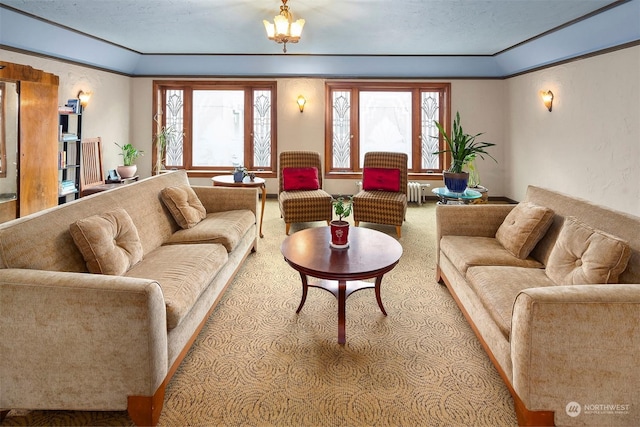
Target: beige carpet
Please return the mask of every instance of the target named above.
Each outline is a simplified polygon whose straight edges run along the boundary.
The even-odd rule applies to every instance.
[[[319,289],[310,289],[306,304],[299,315],[294,314],[301,296],[300,275],[285,263],[279,249],[284,236],[284,224],[280,218],[276,201],[269,199],[264,224],[264,239],[260,239],[258,252],[250,257],[226,293],[168,387],[160,425],[172,426],[512,426],[517,424],[510,395],[446,288],[434,281],[435,249],[434,204],[410,205],[401,240],[405,252],[396,268],[385,276],[382,283],[382,297],[388,316],[383,316],[377,305],[373,290],[364,290],[351,295],[347,301],[346,346],[337,344],[337,302],[331,294]],[[132,425],[125,412],[21,411],[10,411],[3,425]],[[363,224],[394,236],[394,228]],[[292,231],[323,223],[293,225]]]

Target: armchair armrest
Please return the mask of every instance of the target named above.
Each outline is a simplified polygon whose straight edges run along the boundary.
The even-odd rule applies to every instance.
[[[619,414],[619,418],[608,418],[602,415],[583,413],[579,422],[589,424],[613,424],[636,425],[640,423],[640,368],[638,356],[640,345],[640,284],[621,284],[617,285],[587,285],[557,286],[527,289],[519,294],[514,303],[511,336],[511,350],[514,390],[529,410],[555,410],[555,422],[559,425],[569,424],[571,419],[566,412],[566,405],[571,402],[582,404],[624,405],[628,412]]]
[[[152,280],[84,273],[59,272],[23,269],[0,269],[0,384],[0,408],[127,410],[127,396],[153,396],[168,373],[166,311],[162,291],[157,282]]]
[[[232,210],[247,209],[253,212],[257,219],[258,193],[258,188],[240,188],[205,186],[192,186],[193,189],[208,213],[215,212],[220,212]]]

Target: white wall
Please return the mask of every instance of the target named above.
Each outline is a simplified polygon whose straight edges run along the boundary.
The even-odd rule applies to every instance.
[[[554,67],[509,79],[506,83],[508,114],[505,121],[506,144],[505,163],[505,195],[516,200],[522,199],[528,184],[538,185],[580,197],[629,213],[640,215],[640,179],[638,174],[640,158],[640,47],[638,46]],[[553,110],[549,113],[542,103],[539,92],[550,89],[554,94]]]

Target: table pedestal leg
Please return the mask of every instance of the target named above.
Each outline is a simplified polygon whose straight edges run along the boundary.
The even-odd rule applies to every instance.
[[[346,340],[345,324],[346,322],[346,280],[339,280],[338,285],[338,344],[345,344]]]
[[[338,344],[345,344],[346,340],[346,300],[354,292],[364,289],[375,289],[376,300],[381,311],[386,316],[387,314],[382,302],[380,289],[383,275],[377,276],[374,283],[362,281],[330,280],[323,280],[315,281],[309,284],[307,276],[300,272],[302,283],[302,298],[296,313],[300,312],[306,300],[309,287],[319,288],[327,291],[331,293],[337,298],[338,304]]]
[[[262,192],[261,203],[261,214],[260,223],[259,234],[262,239],[264,237],[262,229],[263,223],[265,206],[266,198],[266,184],[261,187]]]
[[[297,307],[296,314],[300,312],[305,302],[307,297],[308,285],[307,277],[305,274],[301,273],[300,274],[302,282],[302,296],[301,301],[298,308]]]
[[[384,315],[386,316],[387,314],[384,308],[381,297],[381,291],[380,293],[381,287],[381,282],[383,277],[382,275],[377,277],[376,276],[375,285],[375,293],[378,305]]]

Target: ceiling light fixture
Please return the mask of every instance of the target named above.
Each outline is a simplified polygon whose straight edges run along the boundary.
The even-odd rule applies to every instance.
[[[283,45],[283,53],[287,52],[286,43],[296,43],[299,41],[305,23],[305,19],[299,19],[294,22],[292,13],[289,10],[287,3],[288,0],[282,0],[282,4],[280,7],[280,14],[274,17],[274,22],[272,23],[266,20],[262,20],[264,25],[269,39]]]

